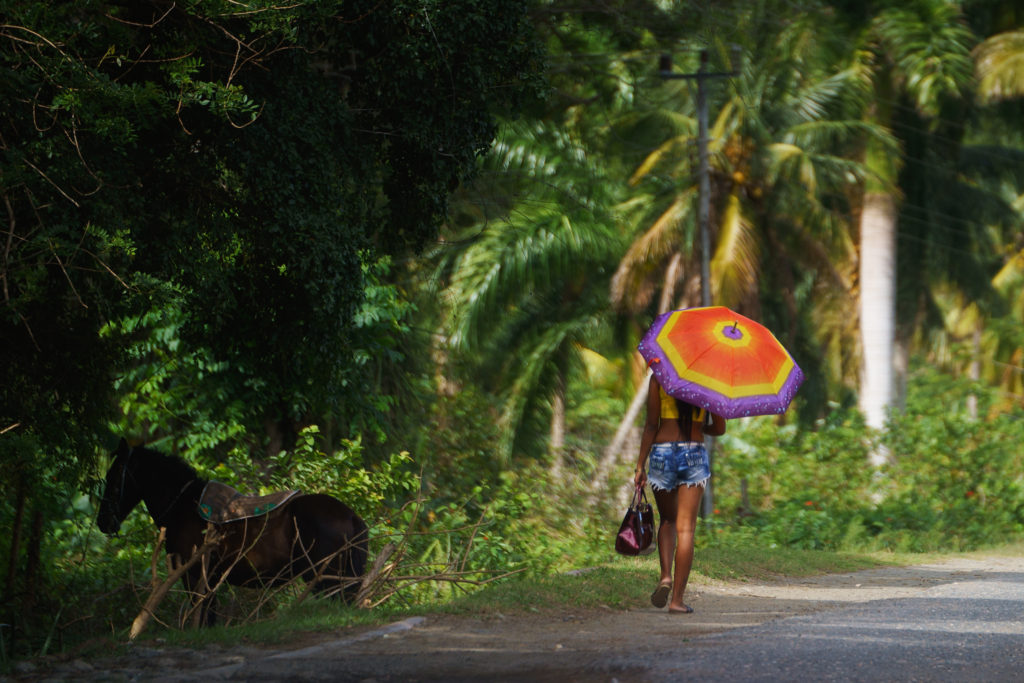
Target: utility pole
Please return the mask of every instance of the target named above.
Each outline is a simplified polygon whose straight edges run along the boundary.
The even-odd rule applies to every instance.
[[[708,49],[700,50],[698,71],[694,73],[684,74],[672,73],[672,56],[667,53],[662,54],[659,61],[659,76],[663,79],[696,79],[697,87],[696,101],[698,124],[698,146],[699,158],[698,219],[701,254],[701,306],[711,306],[710,272],[710,171],[708,153],[708,109],[705,84],[707,80],[734,77],[738,75],[741,54],[739,46],[732,46],[731,59],[732,72],[708,72]],[[710,519],[714,511],[712,482],[708,480],[702,502],[702,513],[705,519]],[[705,437],[710,462],[713,452],[713,441]]]

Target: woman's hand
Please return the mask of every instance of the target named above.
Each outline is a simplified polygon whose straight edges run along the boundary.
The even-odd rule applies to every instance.
[[[641,468],[635,471],[634,484],[639,487],[643,487],[646,483],[647,479],[647,475],[644,469]]]

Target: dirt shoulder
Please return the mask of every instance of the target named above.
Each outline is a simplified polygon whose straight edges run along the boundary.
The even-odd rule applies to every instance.
[[[579,680],[598,670],[628,680],[631,672],[643,678],[637,663],[699,636],[763,623],[770,620],[831,609],[853,602],[912,597],[937,585],[976,578],[1001,572],[1024,572],[1024,558],[1001,557],[953,558],[930,564],[806,578],[743,583],[695,581],[687,596],[696,613],[677,616],[644,604],[625,611],[601,608],[564,610],[546,609],[526,614],[414,617],[382,627],[359,628],[332,634],[313,634],[272,650],[252,647],[208,648],[198,651],[173,648],[137,647],[127,656],[97,660],[51,661],[48,666],[20,672],[14,680],[126,680],[195,681],[212,679],[259,681],[284,680],[334,680],[338,681],[443,680]]]

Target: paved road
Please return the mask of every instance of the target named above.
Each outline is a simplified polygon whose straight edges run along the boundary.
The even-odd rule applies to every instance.
[[[784,619],[692,640],[643,675],[648,680],[677,680],[694,677],[706,680],[732,681],[1024,681],[1024,572],[976,570],[954,581],[926,589],[914,597],[875,600],[837,609]]]
[[[366,681],[624,681],[675,681],[693,679],[718,681],[1024,681],[1024,558],[990,558],[979,560],[953,559],[934,565],[878,570],[768,585],[703,587],[693,601],[697,614],[683,617],[647,608],[602,615],[568,615],[553,621],[548,617],[524,624],[520,619],[438,622],[429,618],[373,639],[316,646],[298,654],[288,652],[231,672],[230,678],[271,680],[287,670],[278,666],[305,659],[302,679],[331,680]]]
[[[317,681],[372,683],[457,681],[462,682],[554,683],[706,680],[711,681],[1024,681],[1024,558],[993,557],[989,558],[949,558],[935,564],[758,584],[697,585],[689,599],[697,613],[673,616],[644,604],[626,611],[603,609],[557,611],[540,609],[536,614],[414,617],[382,628],[371,627],[313,636],[305,644],[277,649],[254,647],[188,649],[139,646],[129,654],[98,661],[71,660],[50,668],[24,672],[15,681],[140,681],[170,683]]]

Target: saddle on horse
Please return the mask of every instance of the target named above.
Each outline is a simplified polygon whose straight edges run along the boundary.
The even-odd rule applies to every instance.
[[[286,490],[258,496],[243,495],[229,485],[210,480],[205,486],[199,500],[198,509],[199,514],[204,520],[217,524],[265,515],[284,504],[293,497],[299,494],[301,490]]]

